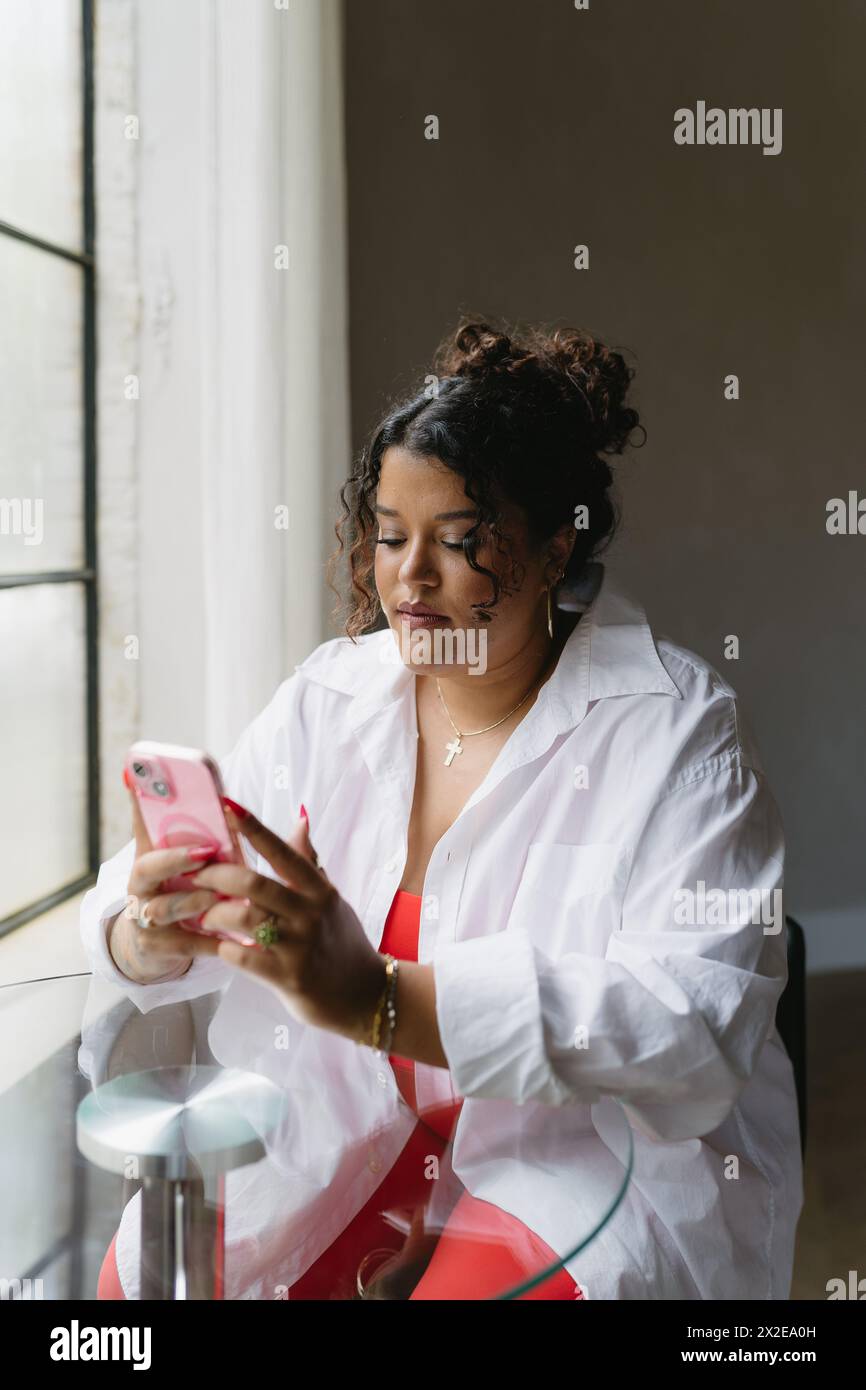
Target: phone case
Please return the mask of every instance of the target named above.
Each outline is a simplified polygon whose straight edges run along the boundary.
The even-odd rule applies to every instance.
[[[221,801],[223,790],[219,768],[214,760],[203,750],[151,741],[138,741],[129,747],[125,764],[130,784],[134,787],[147,831],[154,848],[169,848],[186,845],[214,845],[213,862],[246,863],[241,845],[226,820]],[[202,915],[181,919],[175,924],[187,930],[248,944],[250,937],[227,929],[209,930],[201,926]],[[160,893],[195,890],[188,880],[203,864],[182,875],[173,875],[160,885]],[[231,895],[218,894],[223,900]]]

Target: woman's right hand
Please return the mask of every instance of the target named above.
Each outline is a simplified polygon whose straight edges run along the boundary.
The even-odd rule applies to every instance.
[[[180,920],[197,917],[220,901],[220,895],[212,890],[191,887],[189,892],[159,893],[161,884],[174,876],[201,869],[207,861],[201,857],[190,858],[193,846],[153,850],[135,792],[130,786],[136,854],[127,886],[128,905],[113,920],[108,935],[109,951],[119,970],[134,982],[143,984],[178,978],[187,971],[196,955],[216,955],[220,938],[189,931],[175,924]],[[145,903],[147,925],[140,926],[135,919]]]

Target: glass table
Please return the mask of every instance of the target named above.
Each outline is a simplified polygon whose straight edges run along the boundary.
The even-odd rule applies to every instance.
[[[355,1075],[351,1056],[367,1050],[305,1025],[303,1057],[249,1051],[226,1062],[218,1028],[221,992],[142,1012],[121,992],[96,976],[78,975],[0,985],[0,1293],[5,1298],[91,1299],[392,1299],[446,1297],[448,1269],[467,1298],[547,1297],[570,1263],[597,1240],[624,1198],[632,1173],[632,1135],[624,1109],[609,1096],[592,1106],[545,1107],[573,1164],[573,1185],[554,1242],[539,1241],[513,1215],[475,1196],[466,1173],[544,1169],[544,1151],[526,1142],[525,1109],[498,1100],[470,1102],[487,1108],[482,1153],[466,1154],[459,1108],[415,1113],[387,1057]],[[380,1085],[381,1103],[362,1104],[366,1075]]]

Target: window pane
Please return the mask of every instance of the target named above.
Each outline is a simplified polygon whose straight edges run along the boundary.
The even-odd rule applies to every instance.
[[[0,218],[30,233],[77,251],[82,249],[82,107],[81,0],[0,0]]]
[[[78,582],[0,590],[0,766],[3,778],[0,799],[0,918],[17,911],[87,872],[86,777],[86,688],[84,586]]]
[[[83,433],[81,332],[83,271],[73,263],[8,236],[0,235],[0,301],[3,305],[3,325],[0,334],[0,574],[76,568],[83,564]]]

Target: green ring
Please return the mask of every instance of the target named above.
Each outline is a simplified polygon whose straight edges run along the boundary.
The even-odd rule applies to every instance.
[[[258,926],[255,931],[254,935],[257,942],[262,945],[271,945],[276,943],[279,939],[279,932],[275,924],[266,921]]]

